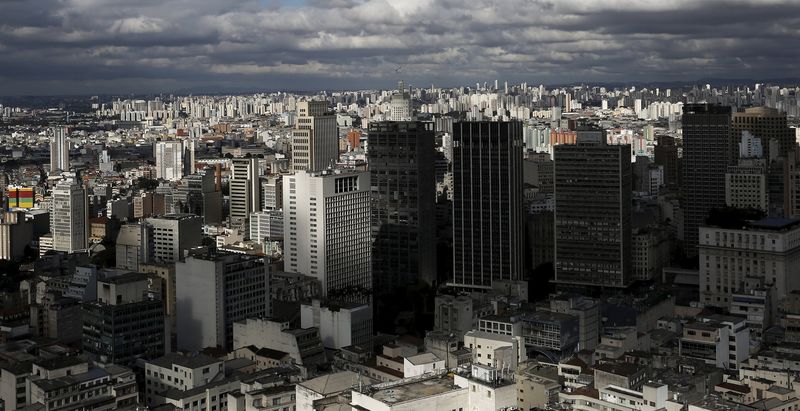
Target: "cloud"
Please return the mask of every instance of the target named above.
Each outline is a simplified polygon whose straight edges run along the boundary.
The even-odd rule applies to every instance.
[[[0,19],[0,94],[34,94],[152,92],[199,87],[250,89],[296,89],[390,87],[396,80],[395,68],[400,66],[406,81],[417,84],[459,85],[494,79],[549,83],[580,81],[673,81],[707,77],[768,78],[793,76],[800,45],[800,3],[789,0],[705,0],[605,0],[355,0],[140,0],[131,4],[112,0],[2,0]]]

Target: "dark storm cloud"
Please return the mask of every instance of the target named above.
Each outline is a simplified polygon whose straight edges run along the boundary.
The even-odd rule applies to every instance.
[[[165,91],[203,86],[260,89],[292,89],[388,86],[399,76],[416,83],[456,84],[497,79],[532,82],[684,80],[706,77],[765,78],[794,76],[800,41],[800,4],[794,1],[582,0],[295,0],[139,0],[133,3],[114,0],[0,0],[0,94],[40,94]]]

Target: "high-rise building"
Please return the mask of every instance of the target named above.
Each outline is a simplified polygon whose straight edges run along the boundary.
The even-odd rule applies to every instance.
[[[256,242],[262,243],[266,241],[283,241],[284,229],[284,220],[282,210],[276,210],[262,211],[251,214],[249,222],[249,239]]]
[[[146,274],[132,272],[110,276],[106,279],[97,281],[97,301],[83,303],[83,351],[93,359],[101,362],[130,366],[139,358],[147,360],[159,357],[164,354],[168,341],[165,337],[166,324],[163,302],[158,298],[150,297],[148,290],[148,279]]]
[[[570,286],[607,287],[626,287],[633,279],[631,260],[631,197],[632,187],[631,150],[629,145],[607,145],[605,130],[581,126],[577,132],[577,140],[575,145],[558,145],[554,147],[555,193],[555,279],[557,283]]]
[[[53,173],[57,171],[70,171],[69,154],[70,145],[69,142],[69,134],[67,128],[55,128],[53,131],[53,136],[50,145],[50,172]]]
[[[229,188],[230,200],[229,205],[230,219],[232,226],[247,227],[247,222],[251,213],[259,211],[261,207],[260,181],[259,177],[258,158],[232,158],[231,177],[229,181]]]
[[[339,160],[338,134],[336,116],[329,113],[327,101],[306,101],[297,103],[297,118],[295,127],[292,132],[292,171],[322,171],[334,165]]]
[[[176,285],[177,345],[180,350],[195,351],[208,347],[220,347],[226,349],[233,349],[233,323],[249,318],[262,318],[270,316],[269,268],[263,258],[248,255],[207,252],[191,255],[182,262],[176,263]]]
[[[684,247],[687,256],[697,256],[698,230],[704,223],[711,209],[725,207],[725,175],[728,166],[735,164],[738,139],[732,138],[731,121],[731,108],[727,106],[720,106],[708,104],[688,104],[683,106],[682,130],[683,138],[682,180],[684,222]]]
[[[763,154],[769,161],[781,156],[786,156],[788,152],[796,149],[795,133],[787,124],[787,115],[774,108],[764,107],[753,107],[741,112],[733,113],[732,121],[733,137],[737,143],[743,135],[743,131],[748,131],[755,137],[760,139],[763,150]]]
[[[654,148],[654,162],[656,166],[662,166],[664,170],[664,183],[669,188],[674,188],[678,186],[680,174],[678,155],[678,148],[675,142],[675,138],[667,135],[660,135],[656,137],[656,145]]]
[[[191,248],[200,246],[202,241],[202,218],[193,214],[168,214],[163,216],[147,218],[146,223],[152,227],[152,256],[154,262],[163,263],[169,263],[176,262],[183,259],[185,252]]]
[[[149,224],[143,223],[133,223],[122,225],[117,236],[115,248],[116,252],[116,268],[137,271],[138,271],[141,264],[148,264],[152,258],[152,240],[153,242],[152,228]]]
[[[284,241],[285,271],[306,274],[319,280],[323,297],[361,300],[372,287],[371,243],[370,234],[370,188],[369,173],[336,170],[332,172],[316,173],[301,172],[283,178]],[[341,295],[346,291],[353,291],[356,295]]]
[[[180,187],[178,186],[173,195],[173,201],[180,203],[182,207],[181,211],[187,213],[194,214],[202,217],[204,224],[218,224],[222,222],[222,193],[217,189],[214,169],[207,168],[182,178]]]
[[[729,166],[725,175],[725,202],[728,206],[745,209],[750,208],[761,210],[767,212],[769,209],[770,202],[768,186],[768,170],[765,160],[757,158],[741,158],[736,166]]]
[[[523,268],[523,234],[524,230],[523,207],[522,147],[523,143],[521,122],[461,122],[453,124],[453,277],[449,283],[454,286],[476,289],[491,289],[494,280],[521,280]]]
[[[193,139],[187,139],[183,141],[184,157],[184,167],[183,174],[187,176],[195,173],[196,169],[196,152],[197,140]]]
[[[378,292],[393,291],[398,286],[422,282],[432,284],[437,280],[436,247],[435,180],[433,163],[435,151],[435,141],[432,123],[410,122],[386,122],[370,123],[369,127],[367,156],[369,165],[371,185],[372,241],[372,273]]]
[[[53,239],[53,250],[71,253],[87,249],[89,233],[88,218],[88,204],[86,190],[79,184],[68,181],[57,183],[52,192],[51,221],[50,225]]]
[[[409,92],[406,91],[404,82],[399,80],[398,84],[397,91],[392,94],[390,102],[390,114],[388,120],[393,121],[405,121],[412,120],[413,114],[412,101]]]
[[[183,176],[184,169],[183,160],[183,143],[180,141],[157,141],[155,144],[154,155],[156,163],[156,177],[163,180],[174,181],[180,180]]]
[[[278,209],[281,209],[283,204],[282,193],[283,186],[282,185],[282,176],[280,175],[261,176],[261,210],[266,211]]]

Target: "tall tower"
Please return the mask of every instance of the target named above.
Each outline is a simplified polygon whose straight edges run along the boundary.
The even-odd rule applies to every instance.
[[[320,281],[323,297],[331,299],[346,299],[351,301],[366,302],[366,294],[352,295],[342,294],[351,291],[358,292],[372,290],[370,222],[370,189],[369,172],[347,172],[338,170],[334,172],[316,173],[302,172],[283,177],[284,241],[284,270],[288,272],[301,273],[314,277]]]
[[[54,173],[57,171],[69,171],[70,167],[69,160],[69,136],[67,128],[62,127],[53,129],[53,136],[50,145],[50,172]]]
[[[86,250],[88,246],[88,201],[85,189],[77,183],[66,181],[57,184],[52,192],[51,229],[53,240],[53,250],[71,253]]]
[[[170,181],[175,181],[180,180],[183,176],[184,169],[183,160],[183,143],[180,141],[156,141],[154,155],[156,163],[156,172],[157,178]]]
[[[435,141],[433,123],[410,122],[386,122],[370,123],[368,138],[368,159],[371,183],[372,221],[372,250],[373,276],[378,292],[389,292],[399,286],[422,282],[432,284],[436,280],[435,183],[434,167]]]
[[[698,234],[699,227],[704,224],[710,210],[725,206],[725,174],[729,165],[735,165],[736,141],[732,138],[731,119],[731,107],[706,104],[688,104],[683,106],[683,148],[682,181],[684,221],[684,238],[686,255],[697,256]]]
[[[297,103],[297,118],[295,127],[292,133],[292,170],[297,171],[322,171],[334,165],[339,160],[338,133],[335,115],[329,114],[328,103],[324,101],[307,101]]]
[[[230,214],[231,224],[246,228],[247,220],[251,213],[259,211],[261,206],[260,183],[258,165],[258,158],[236,158],[232,160],[232,171],[229,183],[230,205]]]
[[[413,113],[412,102],[410,93],[406,91],[404,82],[399,80],[397,90],[391,97],[390,104],[390,113],[389,120],[394,121],[407,121],[412,119]]]
[[[631,197],[632,187],[631,150],[629,145],[607,145],[605,130],[582,126],[577,132],[576,144],[556,145],[554,149],[555,235],[555,279],[558,283],[576,286],[607,287],[626,287],[633,279],[631,263]]]
[[[473,289],[490,289],[494,280],[521,280],[523,263],[522,168],[522,150],[523,142],[521,122],[480,122],[456,122],[453,127],[453,277],[449,285]]]

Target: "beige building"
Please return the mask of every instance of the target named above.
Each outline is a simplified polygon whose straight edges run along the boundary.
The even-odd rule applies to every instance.
[[[339,160],[338,133],[335,115],[329,114],[328,103],[324,101],[297,102],[297,118],[295,126],[292,132],[292,170],[296,172],[305,170],[310,171],[322,171],[334,165]]]
[[[769,194],[767,184],[767,168],[764,159],[740,159],[738,165],[734,166],[729,166],[725,176],[725,199],[728,206],[739,208],[752,208],[764,211],[768,211],[769,207]]]

